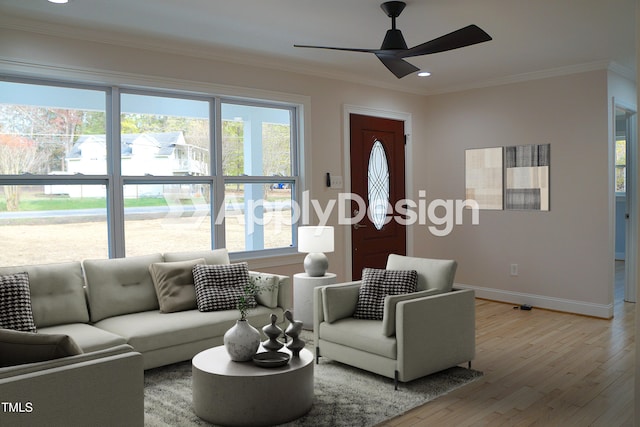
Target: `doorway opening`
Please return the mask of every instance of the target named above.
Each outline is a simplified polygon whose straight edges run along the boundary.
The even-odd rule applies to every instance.
[[[628,302],[636,302],[636,287],[637,267],[635,262],[637,249],[634,239],[637,234],[637,210],[638,202],[635,187],[637,175],[635,157],[637,153],[637,143],[635,139],[636,119],[636,113],[632,110],[619,105],[615,105],[615,131],[614,135],[615,165],[615,260],[614,303],[622,299]]]

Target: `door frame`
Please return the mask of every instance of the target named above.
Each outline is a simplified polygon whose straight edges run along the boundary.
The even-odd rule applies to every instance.
[[[395,120],[404,122],[404,132],[406,137],[405,154],[405,197],[410,197],[413,193],[413,164],[409,161],[412,157],[413,146],[412,143],[412,116],[410,113],[395,111],[378,109],[346,104],[343,107],[343,128],[344,188],[345,193],[351,193],[351,161],[350,150],[351,146],[350,127],[350,114],[356,114]],[[346,255],[345,270],[347,281],[352,280],[352,245],[351,232],[345,233],[345,253]],[[416,225],[405,225],[406,235],[406,252],[408,256],[413,255],[413,228]]]

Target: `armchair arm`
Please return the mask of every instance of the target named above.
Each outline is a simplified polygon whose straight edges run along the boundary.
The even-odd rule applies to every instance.
[[[430,289],[428,290],[415,292],[406,294],[394,295],[388,295],[384,298],[382,332],[384,336],[393,336],[396,332],[396,307],[399,302],[433,295],[440,293],[440,290],[436,289]]]
[[[463,290],[444,293],[432,296],[399,302],[396,309],[396,335],[398,347],[398,369],[401,381],[407,381],[463,363],[471,361],[475,355],[475,294],[473,290]]]
[[[2,410],[2,421],[12,426],[53,425],[78,426],[93,425],[97,426],[118,425],[142,426],[144,422],[144,380],[141,354],[133,351],[130,346],[123,345],[116,348],[57,359],[47,362],[41,362],[4,368],[0,377],[0,393],[4,401],[23,411]]]

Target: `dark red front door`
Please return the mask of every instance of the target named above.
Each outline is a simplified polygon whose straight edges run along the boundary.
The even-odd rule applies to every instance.
[[[359,196],[364,203],[368,212],[359,222],[351,226],[352,248],[352,277],[354,281],[360,278],[364,267],[385,268],[388,253],[406,254],[406,227],[396,221],[393,217],[398,214],[394,212],[397,201],[405,199],[405,145],[404,122],[390,119],[350,114],[350,125],[351,191]],[[352,200],[351,212],[353,219],[361,213],[362,205]],[[392,207],[389,212],[387,206]]]

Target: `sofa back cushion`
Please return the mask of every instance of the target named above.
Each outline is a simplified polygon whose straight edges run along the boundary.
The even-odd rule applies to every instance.
[[[84,288],[84,281],[80,262],[66,262],[62,263],[45,264],[9,267],[0,267],[0,275],[26,272],[28,276],[31,299],[31,307],[36,328],[73,323],[85,323],[89,321],[89,316]]]
[[[226,248],[220,248],[222,249],[179,252],[174,252],[164,253],[164,261],[169,262],[186,261],[204,257],[204,263],[211,265],[230,264],[228,252]]]
[[[361,285],[358,281],[345,286],[341,285],[329,285],[321,288],[323,313],[324,321],[331,323],[344,318],[351,317],[355,310]]]
[[[416,270],[418,276],[417,285],[417,291],[432,289],[437,289],[441,292],[449,292],[452,290],[457,264],[455,260],[430,259],[426,258],[411,257],[394,254],[389,254],[387,262],[386,269],[391,270]]]
[[[0,367],[4,367],[17,365],[51,360],[64,357],[82,354],[82,351],[71,337],[66,335],[33,333],[16,331],[4,329],[0,329]]]
[[[193,267],[197,264],[202,264],[205,262],[203,258],[193,260],[153,263],[148,267],[154,284],[161,312],[167,313],[195,309],[197,308],[193,272]]]
[[[153,263],[163,262],[163,257],[161,253],[149,255],[121,258],[94,260],[84,260],[82,264],[84,268],[86,278],[91,321],[96,322],[106,318],[124,314],[134,313],[160,309],[154,286],[148,267]]]

